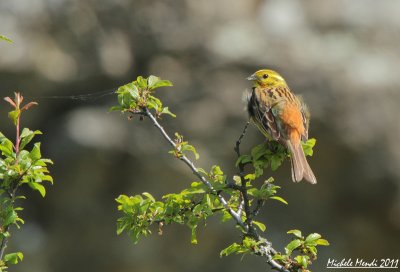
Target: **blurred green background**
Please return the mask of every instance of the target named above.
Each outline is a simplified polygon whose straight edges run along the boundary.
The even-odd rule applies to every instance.
[[[331,247],[321,249],[313,271],[323,271],[329,258],[398,258],[400,235],[400,75],[400,1],[346,0],[327,1],[313,0],[232,1],[226,0],[117,0],[113,1],[47,0],[0,1],[0,33],[14,39],[14,44],[0,42],[0,93],[3,98],[17,90],[40,103],[22,121],[26,127],[42,130],[43,154],[56,162],[51,169],[55,182],[43,200],[37,192],[26,190],[27,198],[22,216],[27,222],[20,231],[14,230],[9,250],[22,250],[25,255],[23,262],[9,270],[35,272],[94,271],[98,272],[155,271],[267,271],[264,259],[248,256],[242,261],[235,256],[219,259],[219,250],[241,238],[232,224],[221,224],[218,217],[199,230],[199,245],[190,245],[190,230],[181,226],[166,226],[163,236],[153,235],[134,246],[126,235],[117,236],[115,222],[118,216],[114,199],[121,193],[130,195],[148,191],[157,196],[180,190],[194,180],[188,168],[168,154],[169,147],[149,121],[128,120],[117,113],[108,113],[108,108],[116,103],[116,97],[111,95],[88,101],[44,98],[48,96],[67,96],[107,91],[134,80],[139,75],[155,74],[173,82],[175,87],[158,91],[158,95],[178,118],[165,117],[162,122],[171,134],[178,130],[196,147],[201,156],[197,166],[207,169],[214,164],[220,164],[228,175],[235,174],[233,146],[247,119],[242,96],[250,86],[245,78],[259,68],[273,68],[283,75],[294,92],[303,94],[312,112],[310,136],[318,139],[315,154],[309,161],[318,179],[317,186],[291,183],[289,162],[274,175],[289,206],[270,201],[259,218],[267,224],[267,234],[275,248],[281,249],[290,240],[285,231],[296,227],[306,232],[319,232],[331,242]],[[243,152],[264,141],[263,136],[252,127],[242,145]],[[0,105],[0,130],[12,138],[12,124],[6,120],[7,104],[3,101]]]

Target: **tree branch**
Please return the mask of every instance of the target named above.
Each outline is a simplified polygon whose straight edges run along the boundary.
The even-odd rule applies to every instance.
[[[6,237],[5,236],[2,240],[0,247],[0,260],[4,259],[3,258],[4,253],[7,246],[8,238]],[[6,226],[4,230],[2,231],[3,233],[8,231],[9,227],[10,226]]]
[[[241,182],[241,186],[237,186],[242,194],[243,197],[244,209],[246,217],[246,223],[248,227],[248,231],[247,233],[258,241],[264,240],[265,244],[261,246],[261,250],[260,255],[267,257],[267,262],[273,269],[284,272],[290,272],[285,267],[279,264],[279,263],[272,259],[273,255],[277,254],[276,250],[272,248],[272,244],[266,239],[261,237],[257,232],[252,223],[253,216],[256,216],[264,202],[261,200],[257,202],[256,213],[251,211],[250,207],[250,203],[246,187],[246,181],[244,177],[244,166],[243,162],[238,164],[239,171],[239,175]],[[242,132],[237,141],[234,149],[236,153],[238,158],[241,156],[240,149],[240,145],[247,131],[247,129],[250,123],[251,122],[247,121]]]
[[[240,225],[247,233],[248,229],[246,224],[241,220],[240,215],[236,213],[233,209],[231,209],[225,199],[222,195],[217,193],[210,182],[203,176],[199,172],[192,161],[188,159],[183,153],[182,156],[177,157],[182,161],[192,170],[193,174],[199,178],[209,189],[217,195],[220,201],[225,208],[234,219],[238,225]],[[161,133],[164,138],[168,141],[171,146],[175,149],[177,148],[176,144],[166,132],[163,127],[159,124],[157,120],[149,110],[148,108],[145,108],[145,114],[150,118],[153,123],[153,125],[157,127]]]
[[[207,186],[211,192],[215,193],[224,207],[236,222],[244,231],[246,233],[256,239],[257,241],[264,240],[266,244],[260,246],[261,251],[260,251],[259,255],[267,257],[267,262],[271,267],[273,269],[283,272],[291,272],[271,258],[278,252],[271,247],[271,243],[265,239],[260,237],[255,230],[254,226],[251,223],[251,213],[247,191],[245,186],[244,171],[244,165],[239,165],[240,176],[242,181],[242,185],[238,186],[234,184],[228,184],[227,186],[238,190],[242,193],[244,209],[246,214],[247,221],[245,223],[240,216],[242,208],[239,207],[238,212],[235,212],[228,204],[225,198],[220,194],[218,194],[212,185],[197,169],[193,162],[183,154],[177,158],[186,164],[192,171],[195,176],[201,180],[201,182]],[[175,150],[177,145],[159,123],[156,117],[152,114],[148,108],[144,108],[142,112],[136,114],[144,115],[149,117],[155,127],[159,130],[162,135]],[[240,156],[239,148],[241,141],[245,135],[249,122],[247,122],[243,132],[236,143],[235,152]]]

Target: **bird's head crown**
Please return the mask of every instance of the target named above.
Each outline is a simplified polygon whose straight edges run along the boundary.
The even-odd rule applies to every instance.
[[[259,86],[264,87],[279,86],[286,85],[286,83],[282,76],[280,75],[276,72],[272,70],[264,69],[257,71],[246,79],[253,81],[254,82],[254,86],[258,87]]]

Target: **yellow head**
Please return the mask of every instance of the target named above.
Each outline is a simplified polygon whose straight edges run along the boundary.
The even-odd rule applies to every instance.
[[[282,86],[286,86],[286,83],[282,76],[280,75],[276,72],[272,70],[264,69],[260,70],[259,70],[247,78],[249,80],[253,81],[255,87],[261,87]]]

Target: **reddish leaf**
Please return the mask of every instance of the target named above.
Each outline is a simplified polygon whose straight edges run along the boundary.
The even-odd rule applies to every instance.
[[[22,109],[23,110],[27,110],[31,107],[35,105],[39,105],[38,104],[37,102],[30,102],[26,104]]]
[[[4,100],[8,102],[10,105],[11,103],[11,107],[12,105],[15,109],[16,107],[16,105],[13,100],[9,97],[5,97]]]

